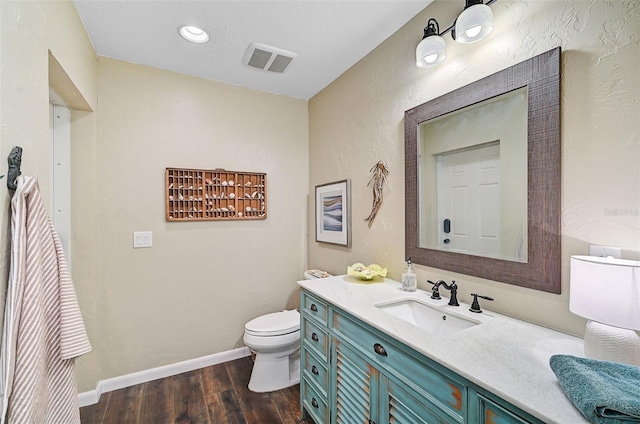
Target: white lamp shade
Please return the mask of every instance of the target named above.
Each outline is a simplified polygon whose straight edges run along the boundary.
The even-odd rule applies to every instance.
[[[625,329],[640,330],[640,262],[636,261],[588,256],[571,256],[570,307],[571,312],[591,320]]]
[[[444,39],[440,36],[436,35],[426,36],[416,47],[416,65],[421,68],[432,66],[434,66],[442,62],[446,57],[446,47]]]
[[[455,24],[455,41],[462,44],[470,44],[481,40],[487,37],[493,30],[493,16],[491,8],[484,4],[476,4],[465,9],[458,17]]]

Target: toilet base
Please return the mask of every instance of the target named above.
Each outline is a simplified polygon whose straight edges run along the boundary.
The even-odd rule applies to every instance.
[[[257,353],[248,387],[250,391],[261,393],[279,390],[298,384],[300,380],[300,366],[299,347],[292,352],[278,353]]]

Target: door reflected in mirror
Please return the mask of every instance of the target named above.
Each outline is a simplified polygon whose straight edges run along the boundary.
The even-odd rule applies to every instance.
[[[419,230],[418,239],[420,247],[527,263],[527,110],[528,106],[527,87],[523,87],[504,94],[420,123],[418,127],[418,148]]]

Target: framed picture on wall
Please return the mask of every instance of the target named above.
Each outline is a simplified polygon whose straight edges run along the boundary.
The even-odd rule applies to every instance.
[[[316,232],[316,241],[351,247],[351,210],[350,187],[350,180],[343,180],[316,186],[315,189],[315,210]]]

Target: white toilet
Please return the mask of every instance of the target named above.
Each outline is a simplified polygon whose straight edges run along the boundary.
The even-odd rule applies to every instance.
[[[246,324],[243,338],[245,345],[251,349],[256,355],[252,372],[248,387],[252,392],[268,392],[282,389],[299,383],[300,377],[300,313],[296,310],[272,313],[255,318]]]
[[[251,349],[256,355],[252,372],[248,387],[252,392],[268,392],[282,389],[300,383],[300,313],[295,310],[291,310],[267,314],[256,318],[246,324],[243,338],[245,345]],[[304,273],[305,279],[325,278],[331,275],[321,270],[309,270]]]

